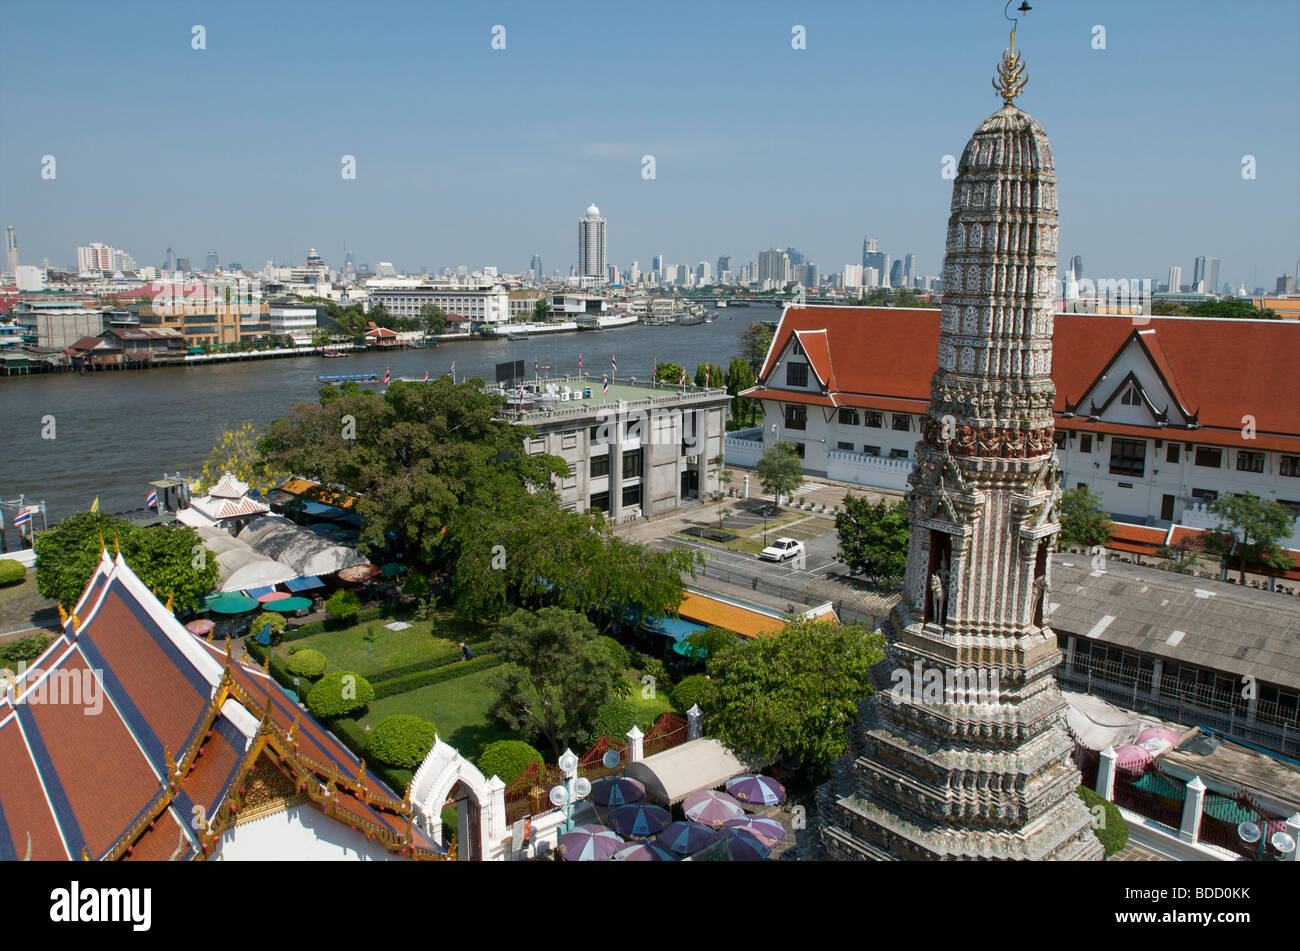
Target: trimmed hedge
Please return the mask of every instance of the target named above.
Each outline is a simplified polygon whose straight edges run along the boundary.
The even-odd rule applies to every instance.
[[[476,764],[486,779],[496,774],[508,787],[514,783],[531,762],[541,764],[543,760],[542,754],[528,743],[518,740],[498,740],[484,747]]]
[[[308,692],[306,702],[308,708],[316,717],[325,718],[343,716],[363,708],[375,697],[375,690],[365,678],[352,672],[335,672],[322,677]],[[344,697],[345,677],[354,678],[353,689],[354,697]]]
[[[0,560],[0,587],[13,585],[22,582],[26,576],[26,568],[20,563],[11,559]]]
[[[347,619],[331,617],[323,621],[313,621],[295,628],[287,628],[283,636],[283,640],[294,640],[329,631],[339,630],[355,625],[383,618],[388,614],[385,608],[375,606],[367,608],[363,608],[354,615]]]
[[[338,589],[326,602],[325,609],[330,615],[344,619],[352,618],[361,611],[362,603],[359,596],[354,592],[344,589]]]
[[[307,648],[294,652],[289,658],[285,666],[287,671],[291,674],[314,679],[323,675],[328,665],[328,658],[322,652]]]
[[[454,647],[448,650],[421,661],[389,668],[381,672],[376,672],[370,679],[373,684],[433,669],[437,669],[457,662],[462,659],[462,653],[459,647]],[[467,642],[471,648],[475,649],[477,654],[477,649],[490,644],[490,638],[474,642]]]
[[[472,660],[422,671],[383,681],[374,686],[374,699],[379,699],[442,682],[503,664],[504,660],[494,653],[476,657]]]
[[[388,766],[373,757],[367,750],[367,739],[368,735],[357,721],[349,717],[340,717],[326,721],[329,728],[351,751],[365,762],[370,773],[381,780],[401,799],[413,777],[413,770]]]
[[[684,715],[691,707],[697,703],[700,697],[709,686],[708,678],[700,673],[683,678],[669,693],[669,700],[674,710]]]
[[[1076,791],[1094,817],[1092,830],[1102,845],[1107,858],[1125,848],[1128,839],[1127,825],[1118,807],[1087,787],[1080,785]],[[1100,816],[1094,811],[1097,806],[1103,807],[1104,813]]]
[[[436,727],[431,721],[414,715],[401,714],[388,717],[372,728],[367,738],[367,751],[379,761],[394,767],[414,768],[419,766],[433,746],[436,736]]]
[[[597,712],[592,731],[593,737],[605,736],[616,741],[621,741],[636,723],[635,709],[627,699],[615,697],[600,706]]]

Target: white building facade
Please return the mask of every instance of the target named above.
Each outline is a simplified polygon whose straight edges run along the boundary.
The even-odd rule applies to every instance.
[[[367,309],[380,303],[391,315],[410,319],[419,318],[421,309],[427,304],[438,306],[446,313],[459,315],[466,318],[474,325],[505,323],[510,317],[510,295],[504,286],[491,284],[435,284],[412,279],[376,279],[367,282]]]

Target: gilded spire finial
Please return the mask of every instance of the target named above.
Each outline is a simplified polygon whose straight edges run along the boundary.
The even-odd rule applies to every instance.
[[[1004,6],[1004,17],[1012,23],[1010,34],[1009,48],[1004,53],[997,71],[997,76],[992,82],[994,90],[1003,98],[1004,105],[1011,105],[1027,83],[1027,73],[1019,55],[1015,49],[1015,37],[1018,19],[1009,15]],[[1027,2],[1022,2],[1016,12],[1027,15],[1031,8]],[[1010,7],[1012,0],[1008,0],[1006,7]]]

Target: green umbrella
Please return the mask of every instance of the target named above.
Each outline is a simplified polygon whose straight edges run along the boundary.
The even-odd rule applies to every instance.
[[[697,647],[683,640],[675,643],[673,647],[673,651],[678,654],[689,658],[704,657],[709,656],[709,651],[705,648]]]
[[[409,570],[408,566],[397,563],[390,563],[383,566],[381,574],[386,578],[391,578],[405,573]]]
[[[265,606],[268,611],[273,611],[276,613],[289,613],[310,608],[313,605],[310,599],[299,597],[290,597],[271,602]]]
[[[208,603],[208,609],[217,613],[226,614],[238,614],[253,610],[259,606],[256,600],[237,593],[229,593]]]

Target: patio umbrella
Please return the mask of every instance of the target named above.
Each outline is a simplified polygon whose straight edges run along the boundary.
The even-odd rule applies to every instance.
[[[299,597],[287,597],[271,603],[267,610],[283,614],[308,609],[313,605],[310,599]]]
[[[195,634],[201,636],[209,632],[215,627],[215,623],[208,619],[197,619],[189,622],[185,625],[186,629]]]
[[[287,592],[273,591],[262,595],[257,598],[260,603],[265,604],[272,602],[285,600],[291,598]]]
[[[405,573],[410,569],[407,565],[396,563],[390,563],[383,566],[381,573],[384,578],[391,578]]]
[[[732,828],[723,832],[718,841],[711,845],[707,851],[711,853],[720,852],[732,861],[764,861],[772,850],[746,831]]]
[[[711,844],[720,837],[720,832],[695,822],[675,821],[656,837],[655,843],[661,847],[681,856],[690,855]]]
[[[598,825],[581,825],[559,837],[557,848],[564,861],[607,861],[627,844],[614,832]]]
[[[611,775],[600,778],[592,783],[592,789],[589,797],[591,801],[601,806],[616,807],[632,804],[642,801],[645,796],[645,786],[636,780],[624,777]]]
[[[623,806],[615,809],[610,813],[608,821],[619,834],[634,838],[647,838],[664,830],[672,822],[670,813],[661,807],[643,803]]]
[[[784,841],[786,833],[785,827],[780,821],[772,818],[747,815],[742,817],[725,820],[722,829],[724,833],[730,830],[736,830],[752,836],[766,847],[772,848]]]
[[[744,811],[740,803],[729,794],[712,790],[706,790],[688,794],[683,802],[683,810],[687,818],[716,829],[727,819],[743,815]]]
[[[627,846],[613,855],[612,860],[617,861],[678,861],[678,855],[653,843],[644,842]]]
[[[785,800],[786,791],[783,785],[770,777],[759,775],[744,775],[728,780],[725,785],[726,791],[743,804],[752,805],[776,805]]]
[[[1161,727],[1148,727],[1139,732],[1136,738],[1135,743],[1140,745],[1151,739],[1164,740],[1175,747],[1182,741],[1183,736],[1176,731]]]
[[[353,566],[340,570],[337,575],[339,580],[348,584],[359,584],[381,573],[381,569],[371,564],[363,564]]]
[[[1126,744],[1116,749],[1116,766],[1128,773],[1142,773],[1154,758],[1150,751],[1135,744]]]
[[[237,614],[246,612],[258,608],[258,602],[243,595],[229,593],[208,604],[208,610],[221,614]]]

